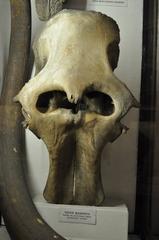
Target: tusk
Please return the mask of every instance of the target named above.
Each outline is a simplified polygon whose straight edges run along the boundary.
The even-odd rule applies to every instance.
[[[46,224],[37,211],[32,201],[26,185],[23,169],[23,161],[25,153],[23,146],[24,146],[24,132],[22,129],[21,123],[22,117],[20,111],[20,106],[15,104],[12,99],[21,88],[27,75],[27,68],[29,56],[31,27],[30,4],[30,0],[10,0],[11,8],[11,36],[9,57],[6,75],[3,86],[0,104],[0,180],[0,211],[2,213],[6,226],[11,238],[15,240],[45,240],[43,239],[51,240],[55,238],[61,240],[65,240]]]

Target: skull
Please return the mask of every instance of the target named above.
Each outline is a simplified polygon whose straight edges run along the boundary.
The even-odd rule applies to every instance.
[[[98,205],[102,203],[104,199],[104,195],[101,178],[100,162],[102,150],[106,143],[113,141],[127,128],[120,123],[121,119],[132,106],[137,107],[137,102],[126,86],[114,75],[113,71],[117,66],[119,51],[119,29],[115,21],[111,18],[100,13],[87,11],[63,10],[47,22],[44,29],[34,44],[34,49],[36,69],[36,75],[26,84],[14,99],[22,104],[22,111],[25,118],[25,126],[29,128],[34,134],[45,142],[49,153],[50,163],[49,173],[44,192],[44,196],[47,201],[51,203],[79,204],[84,205]]]

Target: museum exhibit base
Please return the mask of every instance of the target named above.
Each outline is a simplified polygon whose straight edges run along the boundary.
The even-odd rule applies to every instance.
[[[88,206],[62,205],[50,204],[46,203],[42,196],[37,196],[34,198],[34,202],[39,211],[51,227],[52,227],[58,231],[69,240],[115,240],[141,240],[137,237],[139,236],[131,235],[130,234],[128,238],[128,210],[125,204],[120,203],[122,202],[112,200],[106,202],[107,206],[93,207]],[[10,240],[9,236],[4,225],[0,229],[0,239],[5,240]]]
[[[50,204],[46,203],[42,196],[37,196],[34,198],[34,202],[38,210],[43,217],[49,225],[67,239],[84,240],[103,240],[107,239],[112,240],[128,240],[128,211],[126,205],[116,201],[111,201],[111,204],[107,203],[108,206],[102,206],[98,207],[90,206],[68,205],[62,205]]]

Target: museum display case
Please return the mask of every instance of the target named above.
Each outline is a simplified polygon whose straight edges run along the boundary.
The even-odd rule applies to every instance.
[[[0,214],[0,239],[5,240],[36,240],[52,239],[87,240],[159,240],[159,174],[158,149],[159,127],[158,119],[159,115],[158,76],[158,0],[66,0],[30,0],[5,1],[0,0],[0,87],[1,91],[0,106]]]

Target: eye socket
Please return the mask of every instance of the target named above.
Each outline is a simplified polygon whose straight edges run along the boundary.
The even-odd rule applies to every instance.
[[[114,106],[112,98],[108,95],[101,92],[95,91],[91,92],[86,93],[86,100],[87,110],[91,112],[95,112],[101,115],[108,116],[112,114],[113,114],[114,110]]]
[[[118,64],[119,55],[120,51],[119,49],[119,45],[117,41],[114,41],[110,43],[107,49],[108,60],[110,65],[112,68],[113,71],[117,66]]]
[[[53,97],[53,92],[51,91],[47,92],[46,92],[39,95],[36,105],[36,107],[40,112],[44,113],[48,111],[50,102]]]
[[[63,91],[50,91],[43,93],[39,95],[36,105],[36,109],[37,108],[39,112],[43,113],[50,112],[59,108],[70,109],[74,112],[76,111],[76,104],[71,103],[68,101],[66,93]]]

